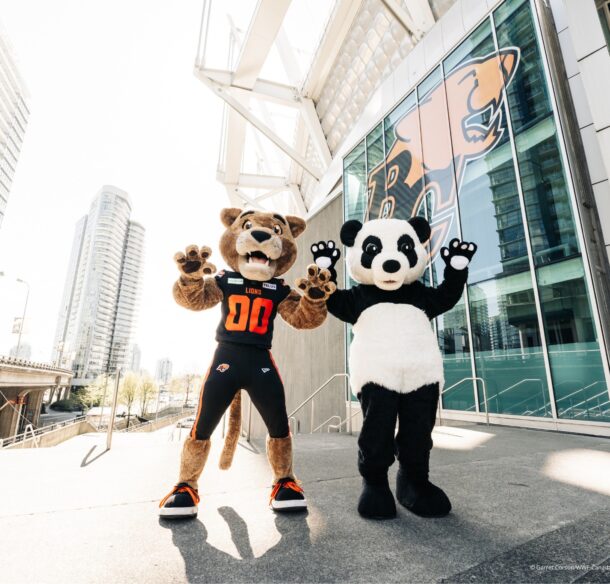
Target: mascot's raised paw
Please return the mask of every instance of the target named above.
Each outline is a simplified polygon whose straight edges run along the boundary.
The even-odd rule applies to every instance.
[[[205,276],[214,274],[216,271],[216,266],[208,262],[212,252],[210,248],[206,246],[199,247],[196,245],[191,245],[186,248],[185,252],[178,252],[173,256],[182,277],[188,280],[199,280]]]
[[[316,264],[310,264],[307,269],[308,274],[307,278],[301,278],[296,281],[297,286],[309,300],[317,302],[322,302],[327,300],[336,289],[336,285],[331,280],[331,275],[329,270],[325,269],[320,269]]]
[[[311,250],[315,264],[321,269],[327,269],[331,275],[331,281],[337,283],[337,274],[335,268],[335,266],[341,256],[341,254],[334,241],[330,240],[328,242],[320,241],[311,245]]]
[[[447,265],[449,265],[457,270],[462,270],[468,266],[477,250],[477,245],[470,242],[464,242],[454,237],[449,244],[449,247],[445,247],[441,248],[441,256]]]

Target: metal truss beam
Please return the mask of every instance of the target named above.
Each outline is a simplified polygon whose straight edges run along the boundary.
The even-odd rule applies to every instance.
[[[321,126],[320,120],[317,114],[313,100],[304,97],[301,110],[304,123],[317,154],[325,168],[330,164],[332,157],[327,141]]]
[[[257,200],[244,193],[237,185],[227,184],[226,187],[228,192],[231,191],[234,196],[240,199],[244,202],[248,204],[252,207],[259,210],[263,210],[263,208]]]
[[[253,86],[276,38],[292,0],[259,0],[256,10],[243,43],[235,72],[234,81],[236,85],[249,88]]]
[[[240,173],[237,181],[229,181],[225,173],[218,171],[217,174],[217,180],[224,184],[234,184],[241,188],[275,189],[284,190],[288,188],[288,182],[286,178],[282,176],[264,175]]]
[[[304,201],[303,197],[298,186],[294,184],[290,184],[290,191],[291,193],[298,212],[304,217],[307,215],[307,208]]]
[[[201,72],[227,89],[233,90],[238,96],[249,97],[254,97],[286,106],[296,108],[300,107],[301,101],[297,87],[295,87],[265,80],[257,79],[251,88],[239,86],[234,83],[234,75],[231,71],[212,69],[202,69]]]
[[[322,177],[319,170],[314,167],[298,152],[283,140],[270,128],[265,124],[256,116],[238,99],[232,95],[228,89],[207,76],[200,69],[195,69],[196,76],[216,94],[227,103],[227,105],[251,124],[262,133],[296,163],[318,180]]]
[[[407,0],[407,9],[416,27],[426,32],[435,24],[435,18],[429,2],[429,0]]]
[[[395,0],[381,0],[382,2],[394,17],[413,38],[416,42],[420,40],[434,22],[430,7],[427,0],[410,0],[415,11],[418,16],[417,22],[411,15],[411,13],[406,10]],[[427,7],[427,10],[432,18],[431,23],[425,10],[424,3]]]
[[[363,0],[337,0],[336,4],[318,50],[315,55],[306,80],[303,85],[301,93],[317,101],[325,84],[329,74],[345,39],[361,6]]]

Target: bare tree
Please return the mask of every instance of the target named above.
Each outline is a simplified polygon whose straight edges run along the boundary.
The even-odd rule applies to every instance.
[[[186,388],[186,392],[184,406],[188,406],[189,400],[189,396],[193,386],[197,384],[197,380],[200,379],[200,376],[196,374],[191,373],[184,375],[184,383]]]
[[[138,386],[138,396],[141,410],[141,416],[145,416],[146,412],[146,407],[153,395],[157,394],[158,387],[150,376],[145,376],[140,379]]]
[[[139,379],[135,373],[128,373],[123,379],[120,386],[118,399],[120,403],[127,407],[127,428],[129,427],[131,411],[138,392]]]

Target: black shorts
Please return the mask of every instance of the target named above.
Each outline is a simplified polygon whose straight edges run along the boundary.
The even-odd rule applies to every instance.
[[[289,435],[289,429],[283,384],[270,351],[252,345],[225,343],[219,343],[203,384],[195,423],[191,432],[191,437],[199,440],[209,439],[235,395],[241,389],[247,391],[254,405],[261,415],[271,438],[282,438]]]

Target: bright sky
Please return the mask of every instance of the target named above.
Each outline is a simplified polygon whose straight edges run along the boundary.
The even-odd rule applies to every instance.
[[[192,313],[175,305],[170,290],[177,274],[172,261],[173,253],[191,243],[208,244],[216,250],[220,233],[219,210],[227,204],[224,188],[215,180],[222,105],[192,74],[199,31],[202,0],[100,0],[0,0],[2,24],[17,54],[18,67],[29,89],[31,115],[4,222],[0,228],[0,271],[7,273],[0,281],[0,354],[7,354],[17,338],[9,333],[12,318],[22,313],[26,287],[15,282],[16,277],[27,281],[31,287],[24,340],[32,345],[32,359],[49,361],[76,220],[88,211],[92,199],[102,184],[114,184],[130,193],[134,218],[146,227],[146,253],[142,299],[136,340],[142,349],[142,365],[154,374],[155,360],[167,356],[174,361],[174,372],[206,369],[213,345],[213,334],[219,315],[217,309],[203,313]],[[213,258],[219,267],[223,264],[217,253]]]

